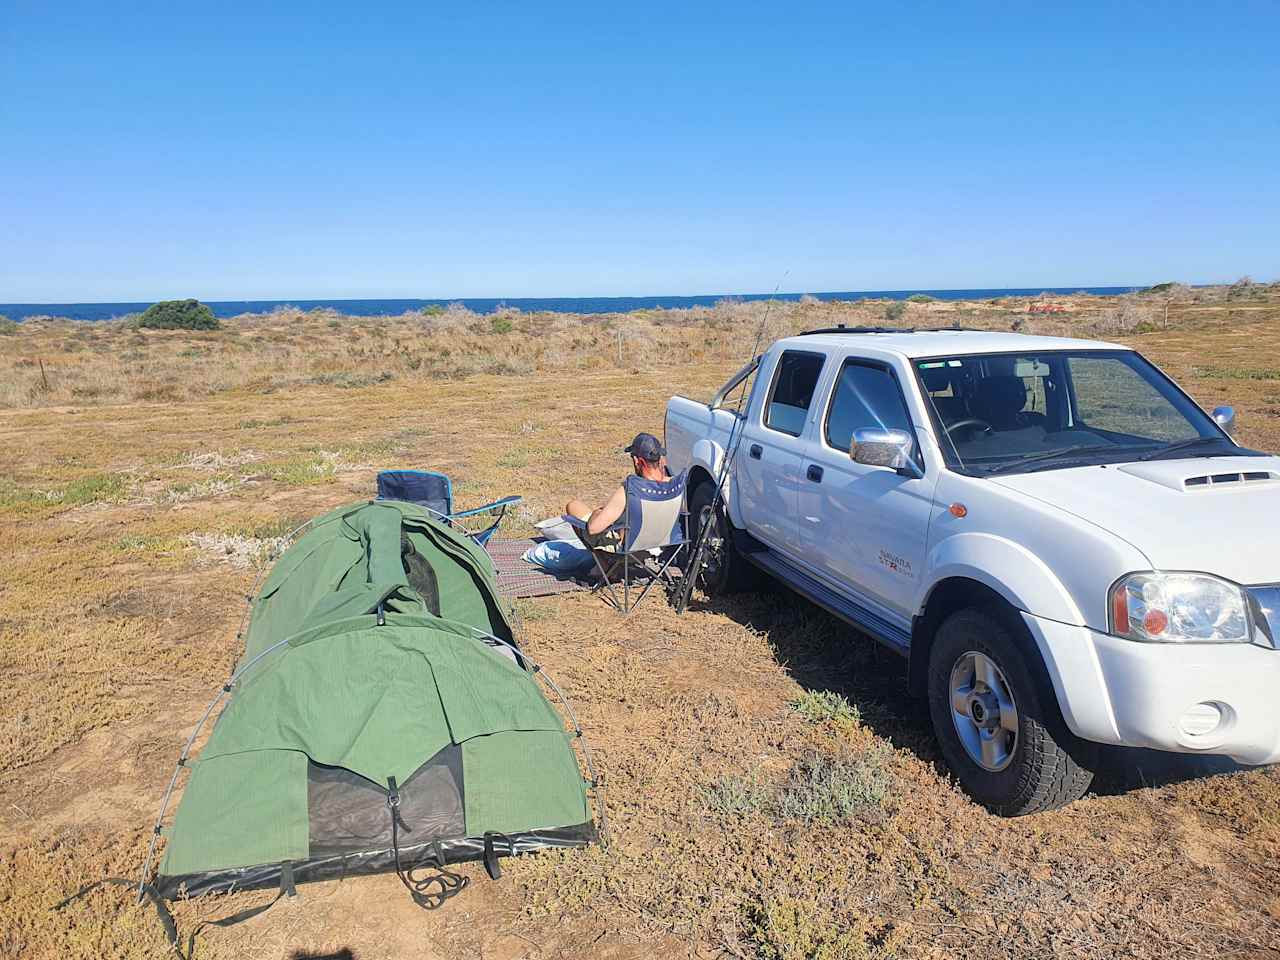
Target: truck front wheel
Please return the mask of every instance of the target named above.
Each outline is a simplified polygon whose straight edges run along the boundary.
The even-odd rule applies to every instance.
[[[1044,689],[1027,661],[1027,654],[1002,619],[988,610],[965,609],[951,615],[938,628],[929,657],[928,689],[931,718],[943,757],[971,797],[1001,816],[1017,816],[1048,810],[1074,801],[1085,793],[1091,782],[1095,748],[1070,734],[1058,714],[1051,690]]]
[[[691,544],[695,543],[703,524],[709,525],[707,532],[698,584],[711,597],[752,590],[758,585],[759,576],[751,563],[736,550],[722,502],[712,506],[716,499],[716,487],[713,482],[704,480],[692,492],[689,498],[689,535]]]

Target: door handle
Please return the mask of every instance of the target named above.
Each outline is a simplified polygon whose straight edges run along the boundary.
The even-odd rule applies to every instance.
[[[808,480],[817,483],[821,483],[823,476],[823,468],[815,464],[810,464],[807,468],[806,475]]]
[[[753,459],[761,460],[762,456],[762,448],[760,444],[753,443],[749,448],[749,456]]]

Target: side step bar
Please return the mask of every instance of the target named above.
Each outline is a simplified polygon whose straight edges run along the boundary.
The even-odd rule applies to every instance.
[[[779,557],[769,549],[765,549],[743,553],[748,560],[801,595],[885,645],[900,655],[908,656],[911,634],[871,610],[833,590],[815,578]]]

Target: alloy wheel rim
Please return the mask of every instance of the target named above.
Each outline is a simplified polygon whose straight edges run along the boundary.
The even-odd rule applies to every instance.
[[[989,655],[976,651],[968,651],[957,658],[951,672],[949,692],[952,720],[961,743],[969,757],[984,770],[997,773],[1007,768],[1013,759],[1019,734],[1019,716],[1012,690],[999,666]]]

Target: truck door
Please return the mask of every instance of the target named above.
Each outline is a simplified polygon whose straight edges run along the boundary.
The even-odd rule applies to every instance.
[[[898,429],[916,435],[895,369],[880,361],[851,357],[845,359],[833,383],[826,409],[808,446],[801,479],[799,536],[806,564],[855,598],[866,601],[908,624],[923,568],[936,473],[909,477],[889,468],[856,463],[848,455],[854,430],[865,428]],[[917,446],[913,456],[923,474],[923,461]]]
[[[822,353],[798,350],[788,350],[781,353],[774,365],[768,388],[761,402],[749,412],[741,446],[735,458],[735,485],[742,519],[750,533],[770,546],[794,557],[798,549],[798,499],[804,455],[804,433],[826,358]]]

